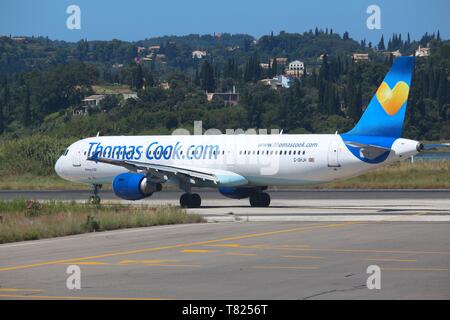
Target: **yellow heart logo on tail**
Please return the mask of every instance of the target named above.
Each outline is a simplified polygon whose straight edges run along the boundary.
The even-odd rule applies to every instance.
[[[379,102],[385,111],[391,116],[395,115],[406,101],[408,97],[409,89],[409,85],[402,81],[399,81],[392,90],[385,82],[381,84],[376,93],[376,96]]]

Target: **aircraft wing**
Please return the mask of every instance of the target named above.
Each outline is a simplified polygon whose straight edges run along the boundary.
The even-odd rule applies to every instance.
[[[360,156],[367,159],[374,159],[386,152],[391,151],[391,149],[375,145],[369,144],[365,144],[357,142],[346,142],[347,145],[357,148],[360,150]]]
[[[206,169],[195,167],[167,165],[131,160],[123,160],[92,156],[87,158],[87,160],[114,165],[123,167],[133,172],[143,171],[152,177],[163,181],[167,181],[170,178],[174,177],[194,184],[198,181],[207,181],[217,185],[218,184],[229,186],[247,185],[248,181],[243,177],[230,171],[214,169]]]

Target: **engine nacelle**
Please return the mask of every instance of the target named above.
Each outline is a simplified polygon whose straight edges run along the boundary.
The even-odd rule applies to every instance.
[[[123,173],[116,176],[113,181],[113,190],[116,195],[121,198],[127,200],[139,200],[151,196],[155,192],[162,190],[162,185],[159,183],[148,182],[145,174],[133,173]]]
[[[221,187],[220,189],[219,187],[219,192],[226,197],[234,199],[240,199],[247,198],[253,193],[257,192],[262,189],[260,188],[243,188],[225,187]]]

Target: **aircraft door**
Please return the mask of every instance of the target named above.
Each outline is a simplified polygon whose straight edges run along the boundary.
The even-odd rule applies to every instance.
[[[74,155],[73,153],[72,161],[74,167],[82,166],[81,165],[81,161],[82,153],[83,152],[80,146],[77,150],[76,148]]]
[[[328,167],[340,167],[339,158],[339,140],[337,135],[336,137],[334,137],[330,143],[328,151],[328,157],[327,155],[328,161]]]

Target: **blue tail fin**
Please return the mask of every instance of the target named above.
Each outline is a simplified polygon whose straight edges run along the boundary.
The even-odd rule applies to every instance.
[[[400,57],[395,60],[390,70],[385,77],[383,82],[379,87],[359,121],[353,129],[347,133],[347,135],[370,136],[377,136],[397,138],[401,136],[411,81],[414,68],[414,57]]]

